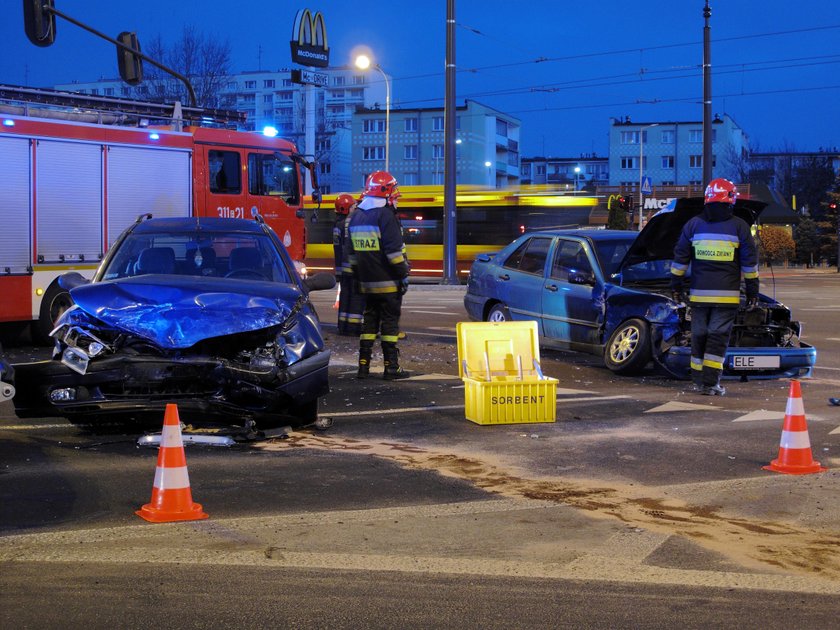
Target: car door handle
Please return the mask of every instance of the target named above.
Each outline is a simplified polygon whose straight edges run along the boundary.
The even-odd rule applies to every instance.
[[[550,291],[555,292],[559,291],[557,285],[552,284],[550,285],[546,285],[545,288]]]
[[[500,280],[509,280],[510,278],[509,274],[503,274],[498,276]]]

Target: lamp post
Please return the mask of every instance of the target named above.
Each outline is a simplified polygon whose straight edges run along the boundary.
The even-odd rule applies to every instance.
[[[372,67],[380,72],[385,82],[386,90],[386,115],[385,132],[386,136],[385,141],[385,170],[389,171],[390,117],[390,101],[391,97],[390,80],[379,64],[375,64],[371,61],[370,57],[364,54],[361,54],[356,57],[354,62],[356,67],[362,70],[366,70]]]
[[[580,166],[575,166],[574,170],[575,176],[575,192],[578,192],[579,176],[581,170]]]
[[[491,170],[492,164],[492,162],[486,160],[484,164],[486,168],[487,166],[488,176],[488,183],[494,186],[495,188],[495,182],[493,182],[491,178],[492,176]]]
[[[639,134],[639,143],[640,147],[639,160],[639,200],[638,204],[639,210],[639,220],[638,231],[642,231],[643,211],[643,195],[642,191],[643,175],[643,158],[644,130],[658,126],[659,126],[659,123],[654,123],[652,124],[640,127]]]

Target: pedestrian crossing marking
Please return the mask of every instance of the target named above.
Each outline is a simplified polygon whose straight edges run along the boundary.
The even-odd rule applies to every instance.
[[[771,411],[767,410],[757,410],[736,418],[731,422],[742,422],[766,420],[778,420],[780,421],[784,419],[784,412]]]
[[[666,412],[689,411],[711,410],[719,409],[719,407],[708,405],[702,405],[698,404],[677,402],[672,401],[648,410],[643,413],[659,413]]]

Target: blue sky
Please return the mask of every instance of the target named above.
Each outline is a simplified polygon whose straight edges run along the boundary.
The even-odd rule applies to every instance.
[[[535,0],[520,4],[499,0],[456,0],[457,101],[469,98],[519,117],[522,122],[522,156],[575,156],[585,153],[607,154],[610,118],[630,116],[633,121],[702,121],[703,0],[654,0],[633,2],[606,0],[590,4]],[[56,0],[57,9],[113,37],[123,30],[136,31],[142,43],[160,35],[166,43],[176,39],[185,23],[231,44],[233,71],[291,68],[289,42],[296,10],[305,7],[325,13],[332,65],[344,65],[357,44],[369,45],[383,69],[393,77],[393,107],[431,107],[443,105],[446,0],[425,0],[380,2],[245,0],[235,3],[212,0]],[[729,114],[747,133],[754,148],[765,150],[840,147],[840,8],[835,0],[763,0],[711,0],[712,20],[713,112]],[[0,26],[5,52],[0,58],[0,83],[40,86],[117,76],[116,55],[111,45],[59,18],[55,45],[39,49],[25,38],[20,0],[5,0],[6,15]]]

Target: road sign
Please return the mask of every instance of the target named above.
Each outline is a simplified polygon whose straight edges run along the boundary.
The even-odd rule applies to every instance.
[[[652,194],[652,184],[650,176],[645,176],[642,178],[641,191],[644,194]]]
[[[328,75],[326,74],[305,70],[293,69],[291,72],[291,80],[293,83],[304,84],[309,84],[326,88],[328,85]]]

